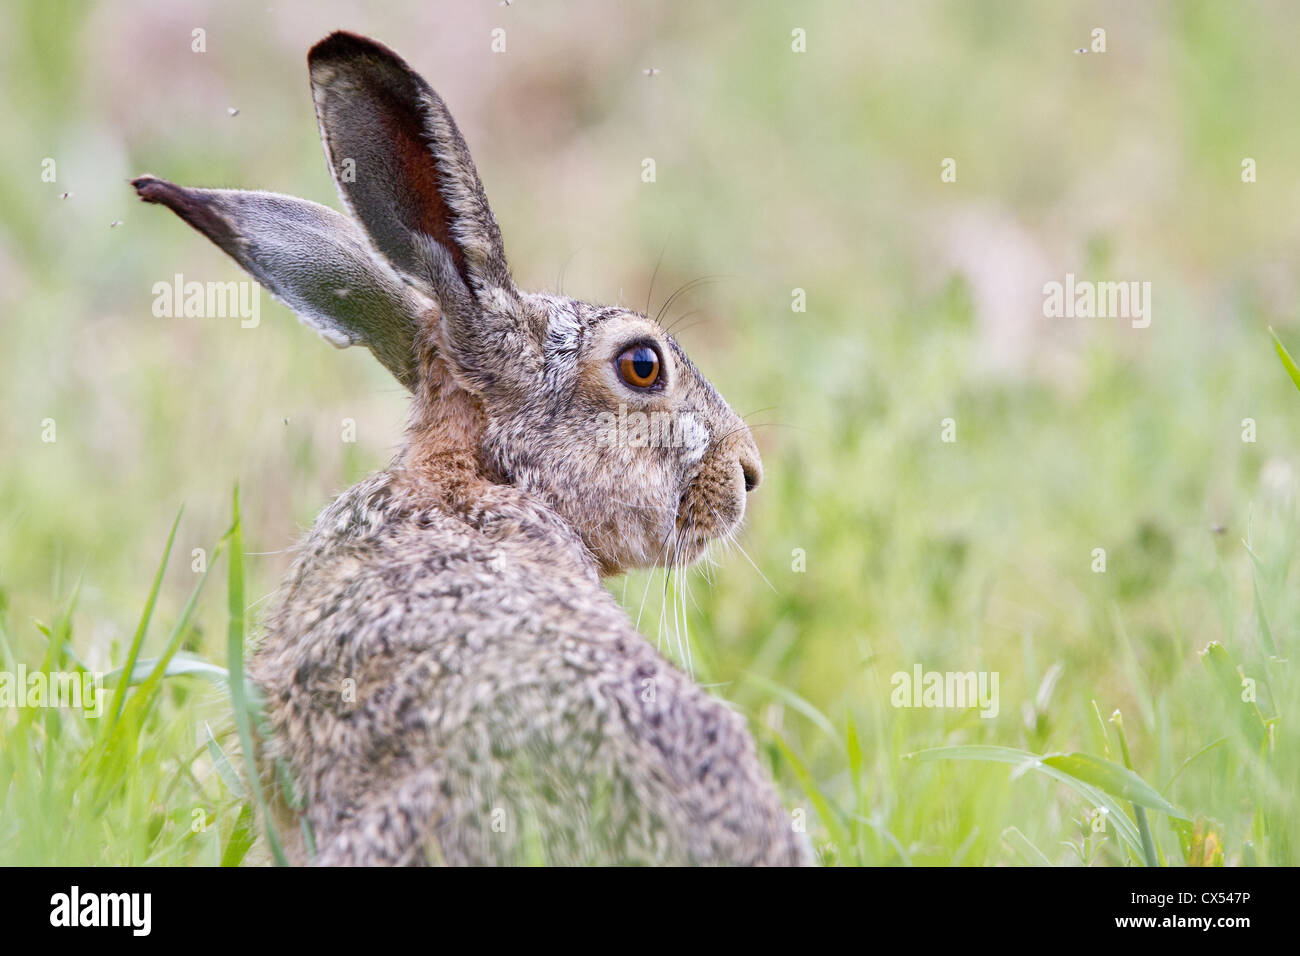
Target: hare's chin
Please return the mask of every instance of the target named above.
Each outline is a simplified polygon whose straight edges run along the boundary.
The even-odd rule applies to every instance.
[[[692,502],[687,500],[678,515],[673,544],[673,557],[678,566],[688,566],[701,558],[710,543],[723,538],[734,530],[740,520],[722,524],[715,515],[716,507],[710,508],[707,502]]]
[[[713,540],[712,536],[695,532],[678,533],[678,539],[673,548],[673,563],[683,568],[693,564],[702,556],[709,542]]]

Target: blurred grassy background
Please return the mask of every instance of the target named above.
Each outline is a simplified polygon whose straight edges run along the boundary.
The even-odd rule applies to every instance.
[[[1196,658],[1215,639],[1258,681],[1264,714],[1296,713],[1295,675],[1262,645],[1246,538],[1248,520],[1261,562],[1260,601],[1285,659],[1299,608],[1290,588],[1300,401],[1270,351],[1267,324],[1295,345],[1300,248],[1300,127],[1289,114],[1300,93],[1293,47],[1300,11],[1285,3],[644,3],[291,3],[15,0],[0,9],[0,157],[11,174],[0,179],[0,605],[13,654],[34,664],[43,651],[41,631],[82,581],[71,642],[88,667],[119,665],[173,515],[186,506],[158,614],[172,621],[193,584],[191,549],[210,548],[228,524],[230,486],[241,484],[250,596],[267,597],[291,560],[287,550],[332,495],[385,463],[402,435],[405,395],[364,350],[335,353],[266,296],[256,331],[231,320],[154,318],[155,281],[241,279],[236,265],[170,214],[138,204],[125,180],[146,170],[186,184],[274,189],[338,206],[318,142],[303,60],[310,44],[336,27],[370,34],[399,50],[445,97],[472,146],[520,284],[597,300],[642,306],[661,249],[653,309],[685,281],[712,274],[728,278],[674,304],[684,346],[755,429],[768,475],[741,542],[759,570],[735,552],[691,582],[686,614],[697,675],[752,716],[792,805],[823,798],[857,821],[827,858],[845,862],[1022,863],[1005,831],[1014,825],[1052,861],[1068,863],[1086,806],[1054,783],[979,764],[912,764],[904,753],[957,742],[1109,754],[1093,709],[1124,711],[1136,769],[1158,788],[1222,731],[1231,711]],[[1262,771],[1252,756],[1221,746],[1189,767],[1166,793],[1220,839],[1228,861],[1295,862],[1286,826],[1261,847],[1261,817],[1300,819],[1295,735],[1279,722],[1277,757]],[[1041,286],[1070,272],[1087,279],[1151,281],[1154,321],[1144,330],[1118,319],[1043,319]],[[889,675],[919,663],[931,670],[1000,672],[1001,714],[890,708]],[[178,752],[156,754],[159,780],[180,774],[206,718],[220,720],[222,700],[202,688],[173,690],[165,716]],[[670,650],[677,626],[660,580],[610,583],[635,612],[649,588],[643,629]],[[215,595],[200,606],[186,648],[220,661],[224,609]],[[82,862],[158,859],[157,833],[69,852]],[[198,859],[181,821],[163,860]],[[1107,30],[1107,53],[1078,55],[1096,26]],[[851,724],[866,754],[855,773],[844,738]],[[8,827],[58,831],[60,819],[14,819]],[[195,772],[190,800],[203,801],[210,767]],[[939,181],[944,158],[957,159],[957,183]],[[1242,158],[1257,160],[1258,182],[1241,182]],[[642,158],[657,160],[657,182],[641,183]],[[340,441],[341,419],[357,421],[357,443]],[[791,29],[807,31],[807,53],[791,52]],[[1106,574],[1090,572],[1096,547],[1108,551]],[[506,53],[490,52],[494,27],[506,29]],[[952,417],[958,441],[940,442],[941,420]],[[806,290],[807,312],[791,312],[792,289]],[[57,183],[41,182],[44,158],[57,161]],[[206,30],[206,53],[191,52],[193,29]],[[1242,442],[1242,419],[1256,421],[1257,442]],[[43,420],[55,419],[58,440],[42,442]],[[835,836],[815,815],[818,844]],[[1097,862],[1125,859],[1108,843]]]

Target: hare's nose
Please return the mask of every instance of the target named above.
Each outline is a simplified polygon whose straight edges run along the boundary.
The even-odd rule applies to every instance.
[[[746,492],[751,492],[756,489],[762,480],[762,469],[760,461],[757,455],[746,450],[740,456],[740,465],[744,479],[744,483]]]

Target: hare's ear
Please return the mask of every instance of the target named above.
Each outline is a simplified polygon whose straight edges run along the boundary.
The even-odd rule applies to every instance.
[[[308,62],[319,124],[328,162],[344,202],[370,236],[379,252],[411,282],[438,297],[448,346],[468,376],[488,372],[502,352],[513,349],[517,357],[531,352],[521,321],[520,299],[509,273],[500,231],[461,133],[438,94],[393,51],[369,39],[338,31],[318,43],[309,53]]]
[[[392,269],[373,254],[362,231],[346,217],[326,207],[308,201],[272,193],[182,187],[149,175],[131,181],[142,200],[163,204],[233,257],[243,268],[337,348],[362,343],[409,389],[416,387],[416,320],[434,307],[431,301],[403,281]]]

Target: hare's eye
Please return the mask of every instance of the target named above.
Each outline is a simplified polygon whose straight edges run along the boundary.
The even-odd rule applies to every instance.
[[[649,388],[655,385],[660,376],[660,360],[656,351],[648,345],[637,345],[624,350],[616,360],[620,375],[626,383],[636,388]]]

